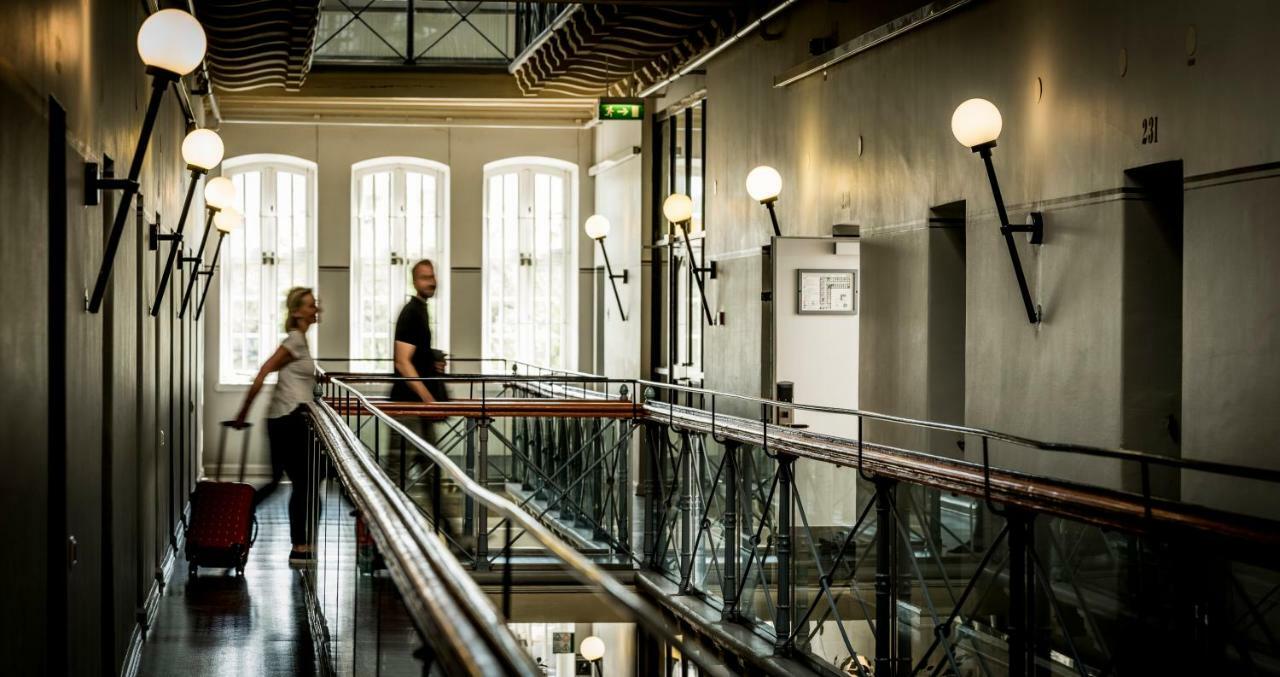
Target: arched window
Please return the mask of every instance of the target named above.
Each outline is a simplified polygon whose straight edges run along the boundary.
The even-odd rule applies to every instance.
[[[395,321],[402,306],[415,293],[411,278],[413,264],[424,258],[433,260],[441,293],[431,301],[430,316],[434,348],[446,349],[449,341],[449,272],[448,249],[449,211],[449,167],[436,162],[412,157],[383,157],[359,162],[352,166],[352,213],[350,353],[353,359],[386,359],[391,357]],[[387,364],[355,362],[353,369],[389,369]]]
[[[577,366],[577,290],[576,265],[578,170],[572,163],[542,157],[517,157],[486,164],[484,195],[485,219],[483,276],[484,294],[483,344],[485,357],[516,359],[548,367],[568,368]]]
[[[316,164],[297,157],[257,153],[223,160],[222,174],[231,179],[237,190],[236,207],[244,216],[244,226],[225,237],[220,258],[220,382],[226,384],[248,384],[283,338],[284,304],[287,291],[294,286],[315,286],[317,278],[316,242]],[[317,355],[316,337],[312,335],[312,352]]]

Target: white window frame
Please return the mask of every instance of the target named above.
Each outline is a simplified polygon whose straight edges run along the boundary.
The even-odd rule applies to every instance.
[[[489,263],[491,242],[489,238],[490,210],[489,186],[491,177],[516,172],[520,177],[522,195],[532,194],[532,173],[538,171],[563,174],[567,185],[564,232],[565,252],[564,308],[562,364],[558,368],[577,369],[579,360],[578,347],[578,277],[579,273],[578,244],[580,235],[578,207],[579,199],[579,167],[574,163],[553,158],[533,156],[517,156],[484,164],[482,196],[483,211],[482,308],[482,356],[488,358],[521,359],[520,355],[493,355],[490,350],[492,329],[489,321],[490,279]],[[552,367],[558,365],[538,365]]]
[[[431,317],[435,325],[432,337],[433,347],[447,352],[450,340],[450,200],[450,167],[439,162],[410,156],[386,156],[354,163],[351,168],[351,230],[349,343],[353,365],[376,356],[356,354],[364,339],[360,308],[379,300],[362,298],[361,282],[364,264],[359,255],[362,246],[360,222],[361,195],[360,186],[365,176],[389,171],[392,176],[390,185],[391,217],[388,250],[389,280],[402,279],[404,286],[402,295],[389,288],[387,298],[389,323],[386,350],[389,358],[396,319],[403,305],[414,293],[411,277],[413,264],[425,255],[421,252],[404,251],[404,217],[399,222],[399,244],[395,242],[397,226],[394,215],[404,213],[406,204],[405,175],[409,171],[430,175],[435,178],[437,212],[436,237],[439,252],[432,257],[440,293],[432,299]],[[368,363],[356,367],[387,370],[388,364]]]
[[[279,170],[302,174],[305,178],[307,191],[306,254],[303,260],[305,280],[295,280],[294,285],[311,286],[319,296],[317,252],[318,215],[317,194],[318,165],[314,162],[293,156],[277,154],[251,154],[225,159],[222,164],[221,175],[232,179],[237,175],[257,171],[263,175],[260,204],[276,207],[275,172]],[[229,314],[232,301],[227,263],[234,248],[240,246],[250,226],[246,219],[244,226],[226,236],[219,266],[219,386],[239,387],[251,383],[260,365],[253,365],[237,373],[231,362]],[[260,285],[259,312],[260,323],[259,344],[259,362],[265,362],[285,336],[283,330],[284,298],[273,298],[276,292],[266,285]],[[263,276],[276,264],[265,261],[260,232],[258,238],[259,267]],[[276,228],[276,218],[264,215],[260,227]],[[308,336],[313,354],[318,354],[318,335]],[[243,208],[244,195],[237,195],[237,206]]]

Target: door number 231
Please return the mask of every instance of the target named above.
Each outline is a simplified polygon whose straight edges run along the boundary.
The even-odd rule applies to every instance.
[[[1158,117],[1154,116],[1142,119],[1142,128],[1143,130],[1141,140],[1142,145],[1158,143]]]

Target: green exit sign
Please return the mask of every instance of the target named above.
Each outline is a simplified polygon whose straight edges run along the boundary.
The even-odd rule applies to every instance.
[[[601,98],[598,103],[598,120],[642,120],[644,115],[644,108],[643,99],[635,98]]]

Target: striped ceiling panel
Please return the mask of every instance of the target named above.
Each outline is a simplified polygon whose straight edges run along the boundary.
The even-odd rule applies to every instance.
[[[543,40],[535,42],[510,69],[526,96],[549,92],[579,96],[624,95],[633,94],[669,75],[677,68],[731,35],[752,3],[741,3],[743,10],[730,6],[697,8],[661,7],[640,3],[610,5],[590,3],[573,6],[549,31]]]
[[[313,45],[319,21],[321,0],[196,0],[196,12],[208,36],[207,63],[211,78],[218,89],[229,91],[242,91],[268,87],[279,87],[289,91],[298,91],[311,67]]]

